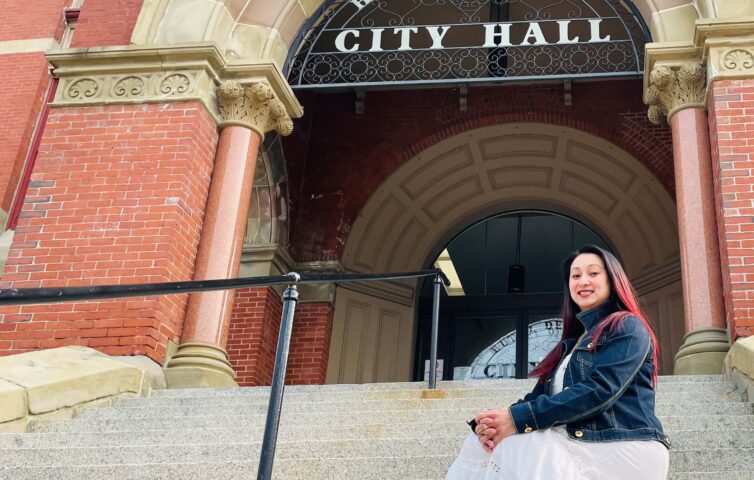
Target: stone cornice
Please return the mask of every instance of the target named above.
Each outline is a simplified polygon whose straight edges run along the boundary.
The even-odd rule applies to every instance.
[[[262,112],[273,114],[272,124],[256,110],[257,131],[263,134],[268,127],[283,128],[280,118],[297,118],[303,114],[303,110],[283,75],[273,63],[245,64],[229,64],[213,43],[160,47],[144,47],[138,46],[81,48],[52,51],[45,54],[61,81],[52,107],[112,104],[162,103],[180,101],[201,101],[219,125],[224,121],[218,101],[218,89],[226,81],[236,82],[244,88],[255,86],[258,94],[267,98],[256,103],[262,105]],[[253,123],[241,123],[251,127]]]
[[[695,44],[701,48],[708,73],[708,83],[717,80],[730,80],[754,77],[754,17],[745,17],[734,21],[726,20],[708,19],[697,21],[695,36]]]

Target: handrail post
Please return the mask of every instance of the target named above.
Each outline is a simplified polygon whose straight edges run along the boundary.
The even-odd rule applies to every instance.
[[[442,284],[441,276],[437,274],[434,279],[433,305],[432,314],[432,321],[431,344],[429,378],[428,389],[436,389],[437,345],[438,341],[439,319],[440,288]]]
[[[283,304],[279,334],[267,415],[262,446],[260,455],[257,480],[271,480],[272,474],[274,457],[281,412],[285,383],[285,379],[294,314],[298,298],[298,292],[297,285],[300,280],[300,274],[291,272],[287,275],[289,279],[289,284],[283,294]]]

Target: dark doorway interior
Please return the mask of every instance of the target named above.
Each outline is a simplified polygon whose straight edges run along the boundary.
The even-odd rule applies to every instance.
[[[443,379],[526,378],[529,372],[558,341],[562,332],[559,310],[562,302],[562,282],[560,270],[562,259],[581,244],[592,243],[613,250],[593,230],[570,218],[549,212],[527,211],[494,216],[473,225],[454,238],[433,264],[455,271],[454,285],[442,292],[437,358],[442,360]],[[431,326],[431,281],[423,283],[418,306],[417,354],[415,360],[415,380],[423,380],[430,350]]]

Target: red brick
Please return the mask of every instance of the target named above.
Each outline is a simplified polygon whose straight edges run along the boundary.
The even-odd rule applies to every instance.
[[[714,81],[710,89],[710,100],[709,121],[721,265],[723,272],[723,286],[727,324],[733,341],[740,336],[751,335],[753,298],[749,295],[754,289],[754,215],[754,193],[752,189],[751,170],[754,166],[754,151],[746,139],[746,135],[740,133],[730,136],[727,132],[738,132],[751,131],[752,119],[751,115],[754,111],[754,80],[737,81]]]
[[[48,123],[57,127],[45,130],[23,211],[39,205],[60,205],[57,209],[44,210],[45,218],[21,218],[1,281],[11,287],[91,285],[190,280],[192,276],[217,139],[217,126],[200,103],[175,103],[166,105],[80,107],[51,110]],[[34,346],[28,337],[22,347],[28,349],[67,345],[89,345],[105,352],[141,352],[162,363],[168,340],[179,341],[187,298],[186,294],[149,298],[136,298],[43,306],[7,307],[0,310],[0,324],[16,322],[46,323],[53,339],[42,339]],[[179,141],[169,146],[149,132],[134,134],[128,130],[148,118],[155,128],[167,128],[178,113],[188,128],[176,131]],[[153,201],[153,205],[122,204],[118,206],[119,218],[109,218],[115,204],[128,198],[134,191]],[[134,169],[134,157],[156,146],[170,157],[167,161],[145,154]],[[0,355],[18,352],[17,342],[27,331],[13,331],[14,341],[10,349],[0,350]],[[60,139],[72,156],[66,157],[65,169],[59,168]],[[167,180],[157,174],[168,164],[177,172]],[[91,145],[109,143],[118,147],[97,152]],[[165,205],[167,197],[181,196],[181,205]],[[150,259],[137,258],[141,251],[155,253]],[[81,178],[69,180],[71,172],[82,172]],[[137,222],[131,221],[139,213],[147,216]],[[120,133],[129,133],[129,139],[116,139]],[[115,338],[115,342],[101,340],[104,336]],[[152,217],[154,209],[159,209],[159,217]],[[43,268],[19,269],[25,265]],[[97,2],[86,2],[93,9]],[[137,191],[128,185],[138,185]]]

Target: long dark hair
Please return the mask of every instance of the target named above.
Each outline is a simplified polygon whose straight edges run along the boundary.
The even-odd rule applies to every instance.
[[[585,245],[570,254],[564,262],[562,268],[564,287],[563,293],[564,297],[561,312],[563,323],[562,340],[579,336],[585,329],[575,315],[581,310],[571,297],[569,286],[570,269],[573,262],[579,255],[589,253],[598,255],[602,260],[606,268],[611,293],[608,302],[614,302],[618,310],[605,318],[596,327],[593,336],[593,348],[596,349],[597,340],[607,327],[611,331],[630,315],[636,316],[648,330],[653,347],[653,360],[652,385],[656,386],[658,367],[658,347],[655,335],[639,305],[637,294],[630,283],[620,262],[613,254],[595,245]],[[533,377],[539,377],[540,382],[544,382],[548,378],[563,356],[564,347],[561,340],[528,376]]]

